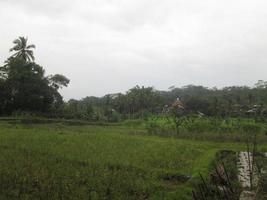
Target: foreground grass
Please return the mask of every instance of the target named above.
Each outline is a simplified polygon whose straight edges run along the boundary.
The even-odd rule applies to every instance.
[[[60,124],[36,125],[9,124],[5,122],[0,122],[0,199],[108,199],[191,199],[192,184],[199,173],[206,173],[213,158],[217,151],[223,149],[232,149],[236,150],[242,148],[241,144],[206,142],[183,140],[144,135],[144,130],[137,130],[129,127],[117,126],[68,126]],[[182,176],[190,177],[188,181],[178,179]],[[179,177],[173,179],[169,177]]]

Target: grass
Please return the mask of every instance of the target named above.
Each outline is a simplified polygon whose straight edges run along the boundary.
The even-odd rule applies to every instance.
[[[74,126],[59,123],[41,124],[10,124],[6,122],[0,122],[0,199],[83,199],[114,199],[118,200],[133,199],[191,199],[192,185],[200,173],[206,174],[215,155],[219,150],[226,149],[238,150],[243,148],[243,144],[195,141],[146,135],[144,129],[126,126],[98,126],[94,125]],[[188,180],[180,180],[179,177],[188,177]]]
[[[233,142],[246,142],[248,134],[252,134],[257,133],[259,142],[262,143],[267,143],[267,124],[265,119],[239,118],[221,118],[205,117],[201,118],[197,117],[185,117],[177,129],[175,124],[175,120],[171,117],[161,116],[155,116],[147,120],[146,126],[147,132],[153,135],[169,136],[173,136],[179,138],[187,139],[216,141],[220,142],[224,141]]]

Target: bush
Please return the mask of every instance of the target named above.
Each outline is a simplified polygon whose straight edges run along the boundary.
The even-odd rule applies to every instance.
[[[161,117],[151,117],[153,118],[149,118],[146,124],[146,127],[149,133],[162,135],[163,134],[172,134],[176,133],[176,126],[174,121],[173,118]]]
[[[152,117],[147,120],[146,127],[149,133],[167,135],[178,133],[185,134],[209,134],[232,135],[232,136],[249,133],[266,133],[267,129],[266,124],[262,123],[258,123],[251,119],[246,119],[230,118],[226,119],[214,118],[206,118],[188,117],[178,118],[176,119],[181,119],[179,126],[176,126],[175,120],[176,118],[165,117],[159,116],[161,117]]]
[[[111,122],[117,122],[121,121],[121,117],[120,113],[119,113],[115,111],[114,110],[108,118],[108,121]]]

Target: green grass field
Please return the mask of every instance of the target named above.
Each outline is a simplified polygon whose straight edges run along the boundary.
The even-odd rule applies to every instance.
[[[144,130],[127,126],[73,126],[57,123],[33,125],[13,124],[6,122],[0,122],[0,199],[68,199],[72,200],[79,199],[134,199],[177,199],[181,200],[192,199],[191,195],[192,185],[200,173],[206,174],[216,152],[222,149],[239,150],[243,145],[239,143],[224,143],[184,140],[168,137],[148,136]],[[180,177],[189,177],[188,181]]]

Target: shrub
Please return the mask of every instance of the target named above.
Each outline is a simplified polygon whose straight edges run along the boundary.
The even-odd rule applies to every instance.
[[[164,117],[151,117],[153,118],[149,118],[146,124],[146,127],[149,133],[156,134],[160,134],[158,135],[165,134],[174,134],[176,131],[176,126],[173,119],[172,118]]]
[[[168,135],[178,133],[183,135],[188,134],[195,134],[208,135],[212,136],[213,135],[222,136],[227,135],[233,138],[238,135],[250,133],[267,133],[267,128],[266,124],[262,123],[256,122],[252,119],[228,118],[229,119],[215,118],[209,118],[187,117],[175,118],[163,116],[155,116],[148,119],[146,124],[146,128],[148,132],[153,134]],[[176,125],[178,124],[174,121],[178,119],[179,121],[179,126]]]

